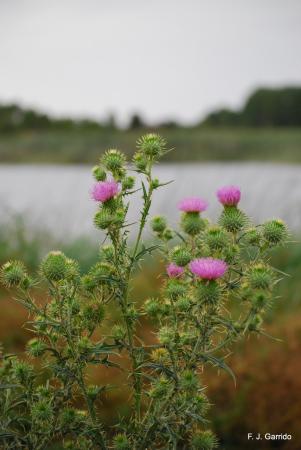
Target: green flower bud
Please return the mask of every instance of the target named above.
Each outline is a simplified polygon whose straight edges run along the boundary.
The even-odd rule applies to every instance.
[[[7,287],[20,286],[24,279],[27,275],[25,270],[25,266],[21,262],[17,261],[12,261],[5,263],[1,268],[0,275],[0,279],[5,286]]]
[[[43,341],[39,340],[40,339],[32,338],[27,344],[27,350],[30,355],[34,357],[38,357],[42,355],[43,355],[47,346],[46,345]]]
[[[152,384],[152,387],[149,392],[149,395],[153,398],[157,399],[164,398],[168,392],[170,388],[170,384],[169,380],[162,376]]]
[[[113,448],[116,450],[131,450],[131,446],[128,439],[126,435],[122,433],[120,433],[113,437]]]
[[[247,225],[248,221],[246,215],[235,206],[225,206],[219,220],[219,224],[228,231],[234,233],[235,233],[241,230]]]
[[[78,350],[81,354],[86,355],[88,355],[91,351],[93,347],[93,345],[89,338],[85,336],[82,336],[78,342]]]
[[[69,427],[76,424],[78,420],[78,416],[77,412],[78,411],[73,408],[64,408],[61,413],[60,416],[60,423],[61,423],[63,427]]]
[[[254,264],[249,270],[247,274],[247,278],[250,285],[253,289],[268,289],[270,288],[272,283],[273,283],[273,275],[271,269],[267,266],[261,263],[257,263],[259,264]]]
[[[139,317],[139,313],[135,307],[134,305],[131,305],[127,307],[125,314],[126,318],[131,322],[132,322],[136,321]]]
[[[151,354],[151,359],[155,362],[162,364],[165,364],[169,363],[170,358],[168,350],[167,350],[164,348],[160,348],[153,350]]]
[[[13,362],[13,372],[15,376],[20,383],[25,385],[29,383],[34,377],[33,366],[23,361],[19,361],[17,360]]]
[[[224,259],[228,264],[232,264],[236,261],[240,254],[240,247],[237,245],[230,245],[226,247],[224,251]]]
[[[221,288],[219,284],[214,280],[210,280],[212,281],[200,282],[198,283],[196,292],[198,300],[202,303],[206,304],[215,305],[217,304],[221,296]]]
[[[195,433],[192,437],[191,445],[193,450],[212,450],[218,447],[218,443],[216,437],[210,430],[206,430],[206,431]]]
[[[174,298],[181,297],[185,296],[186,292],[187,289],[185,285],[180,282],[179,280],[175,279],[170,279],[167,283],[166,288],[166,292],[169,297]]]
[[[101,390],[102,389],[98,386],[94,385],[89,385],[87,389],[87,394],[90,400],[93,402],[96,400],[98,395]]]
[[[167,221],[165,217],[161,216],[156,216],[152,218],[151,225],[152,230],[157,233],[163,233],[167,226]]]
[[[166,326],[164,326],[159,330],[158,337],[160,342],[164,345],[173,345],[175,340],[175,334],[173,329]]]
[[[174,237],[173,232],[170,228],[166,228],[163,233],[163,234],[162,238],[166,241],[168,241],[172,239]]]
[[[85,321],[92,322],[95,324],[98,324],[102,322],[105,316],[105,309],[103,305],[99,304],[95,306],[93,305],[86,305],[83,310],[83,317]]]
[[[114,213],[111,212],[106,209],[108,208],[103,208],[95,214],[94,219],[94,223],[96,227],[103,230],[108,228],[111,226],[120,226],[122,225],[125,218],[124,212],[122,209],[118,210]]]
[[[154,178],[151,183],[151,186],[153,190],[157,189],[160,185],[160,182],[158,178]]]
[[[249,327],[249,331],[256,331],[260,329],[262,322],[263,321],[261,316],[259,314],[255,314],[250,323],[248,329]]]
[[[202,395],[197,395],[195,398],[195,407],[196,411],[199,415],[203,416],[207,413],[210,406],[209,402],[206,396],[204,394]]]
[[[190,345],[194,342],[195,342],[197,337],[195,333],[191,331],[186,331],[188,332],[182,332],[180,335],[180,344],[183,345]]]
[[[203,230],[205,229],[207,223],[206,219],[201,218],[199,213],[197,212],[184,212],[181,216],[181,226],[184,232],[192,236],[194,236],[198,234]]]
[[[261,311],[268,307],[269,305],[269,298],[266,294],[266,292],[256,292],[252,299],[252,303],[255,309],[259,311]]]
[[[92,170],[92,174],[96,181],[100,182],[105,180],[107,175],[106,174],[105,170],[104,170],[99,166],[94,166]]]
[[[124,327],[120,325],[114,325],[111,331],[112,336],[117,342],[119,341],[123,341],[126,335],[126,332]]]
[[[275,245],[283,243],[287,238],[288,235],[287,228],[284,222],[280,220],[270,220],[272,221],[268,221],[263,224],[263,234],[264,238],[272,245]]]
[[[106,262],[99,262],[101,263],[96,263],[91,269],[88,275],[92,278],[96,286],[99,286],[107,283],[110,281],[110,277],[114,272],[114,267],[110,264]]]
[[[185,391],[194,391],[198,389],[199,385],[198,377],[197,376],[193,371],[189,370],[184,370],[180,377],[180,382],[181,388]]]
[[[185,297],[182,297],[178,299],[175,304],[176,308],[181,312],[185,312],[189,310],[191,306],[191,301],[189,298]]]
[[[246,230],[244,238],[247,243],[251,245],[259,245],[261,240],[261,235],[258,229],[254,227],[250,228],[251,229]]]
[[[41,266],[41,270],[46,279],[53,281],[59,281],[64,279],[67,275],[68,269],[67,258],[62,252],[58,251],[51,251],[45,258],[42,262]]]
[[[204,242],[206,243],[210,250],[214,251],[217,250],[221,250],[225,248],[227,246],[228,242],[228,236],[226,232],[223,228],[216,226],[210,226],[212,227],[208,228],[204,234]]]
[[[172,261],[177,265],[181,267],[186,266],[191,260],[191,255],[189,251],[185,248],[184,247],[176,246],[171,252],[170,256]]]
[[[135,182],[135,178],[131,176],[127,176],[129,177],[124,178],[122,182],[122,188],[125,192],[125,190],[129,190],[133,189]]]
[[[166,142],[162,137],[157,134],[153,133],[150,133],[145,135],[138,139],[137,143],[137,147],[139,151],[148,157],[153,158],[157,158],[163,154],[166,146]]]
[[[105,167],[112,172],[114,172],[118,171],[123,168],[124,165],[126,161],[126,159],[123,153],[116,149],[111,149],[106,151],[102,158],[102,162]]]
[[[34,421],[43,422],[48,422],[52,420],[53,416],[53,410],[48,400],[40,400],[34,404],[31,410],[31,414]]]
[[[145,302],[144,307],[144,309],[147,315],[148,315],[153,318],[158,316],[160,314],[161,310],[161,306],[158,300],[156,299],[149,299]]]
[[[136,167],[139,172],[143,172],[146,170],[147,166],[147,160],[144,155],[140,154],[142,153],[136,152],[133,158],[133,161]]]
[[[105,260],[107,262],[111,263],[114,259],[114,249],[113,245],[109,244],[107,245],[105,245],[100,248],[100,258]]]

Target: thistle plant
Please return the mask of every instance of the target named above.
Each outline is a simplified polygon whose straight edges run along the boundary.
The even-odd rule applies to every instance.
[[[147,134],[138,141],[132,165],[128,166],[124,154],[115,149],[106,151],[92,171],[95,181],[90,194],[97,206],[94,221],[95,227],[105,232],[106,238],[100,247],[99,260],[86,274],[81,274],[78,263],[58,251],[50,252],[43,260],[38,274],[32,277],[21,262],[11,261],[1,267],[1,280],[6,287],[14,290],[15,298],[29,313],[28,326],[35,336],[29,341],[24,356],[3,355],[0,368],[1,449],[46,449],[56,443],[62,448],[135,450],[156,449],[196,449],[209,450],[217,447],[218,440],[210,429],[207,413],[210,406],[200,373],[210,364],[234,376],[225,359],[231,345],[248,334],[266,335],[262,325],[265,311],[273,305],[275,286],[280,279],[279,272],[269,264],[269,249],[286,242],[288,235],[286,226],[281,220],[270,220],[256,227],[239,207],[241,193],[239,187],[227,186],[216,191],[221,211],[217,225],[202,216],[208,205],[202,198],[190,197],[179,202],[180,228],[174,231],[164,216],[155,216],[150,221],[156,243],[147,246],[143,242],[143,235],[149,216],[153,194],[166,184],[153,176],[153,167],[167,151],[165,140],[155,134]],[[101,399],[109,385],[89,385],[89,368],[97,366],[125,372],[129,391],[130,416],[108,429],[101,422]],[[133,301],[132,284],[138,270],[143,270],[142,262],[150,253],[163,260],[162,288],[156,297],[147,299],[143,304]],[[130,240],[127,216],[131,196],[136,190],[142,194],[142,207],[134,243]],[[152,324],[154,338],[151,344],[144,342],[138,330],[147,322]],[[39,303],[34,297],[39,288],[45,292],[45,299]]]

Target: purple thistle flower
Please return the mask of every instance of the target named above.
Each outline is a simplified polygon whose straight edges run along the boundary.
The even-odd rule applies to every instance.
[[[118,194],[119,190],[119,188],[118,184],[115,180],[111,180],[109,181],[104,181],[95,183],[92,189],[91,194],[93,200],[100,202],[105,202],[112,198],[113,197]]]
[[[214,280],[223,276],[228,268],[227,264],[222,260],[209,257],[204,258],[196,259],[192,261],[189,265],[191,272],[201,278],[208,280]]]
[[[206,201],[201,198],[195,197],[189,197],[181,200],[178,204],[178,208],[180,211],[187,212],[201,212],[206,210],[208,206],[208,202]]]
[[[225,206],[236,206],[239,202],[241,197],[241,193],[240,188],[236,186],[231,185],[229,186],[225,186],[221,188],[217,191],[217,197],[220,203],[224,205]]]
[[[175,265],[177,264],[171,263],[166,268],[167,273],[170,278],[175,278],[180,276],[184,273],[184,269],[182,267]]]

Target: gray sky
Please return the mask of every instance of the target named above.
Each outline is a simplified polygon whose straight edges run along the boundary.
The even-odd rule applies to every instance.
[[[239,107],[250,92],[260,85],[278,86],[301,83],[301,0],[78,0],[0,0],[0,101],[20,101],[25,105],[37,107],[57,115],[68,114],[76,116],[87,115],[102,119],[108,112],[114,112],[123,124],[135,110],[152,122],[172,118],[188,123],[197,120],[207,112],[219,106]]]

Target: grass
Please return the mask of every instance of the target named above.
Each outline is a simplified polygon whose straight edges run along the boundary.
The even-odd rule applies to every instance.
[[[166,138],[170,147],[177,150],[166,155],[165,160],[178,162],[187,161],[231,161],[235,160],[248,161],[301,162],[301,128],[214,128],[197,127],[193,128],[163,128],[158,131]],[[118,130],[102,129],[104,130],[43,131],[21,132],[13,134],[0,134],[0,162],[9,163],[94,163],[105,149],[115,147],[121,148],[131,157],[135,148],[135,143],[138,137],[149,130],[142,129],[132,130]]]

